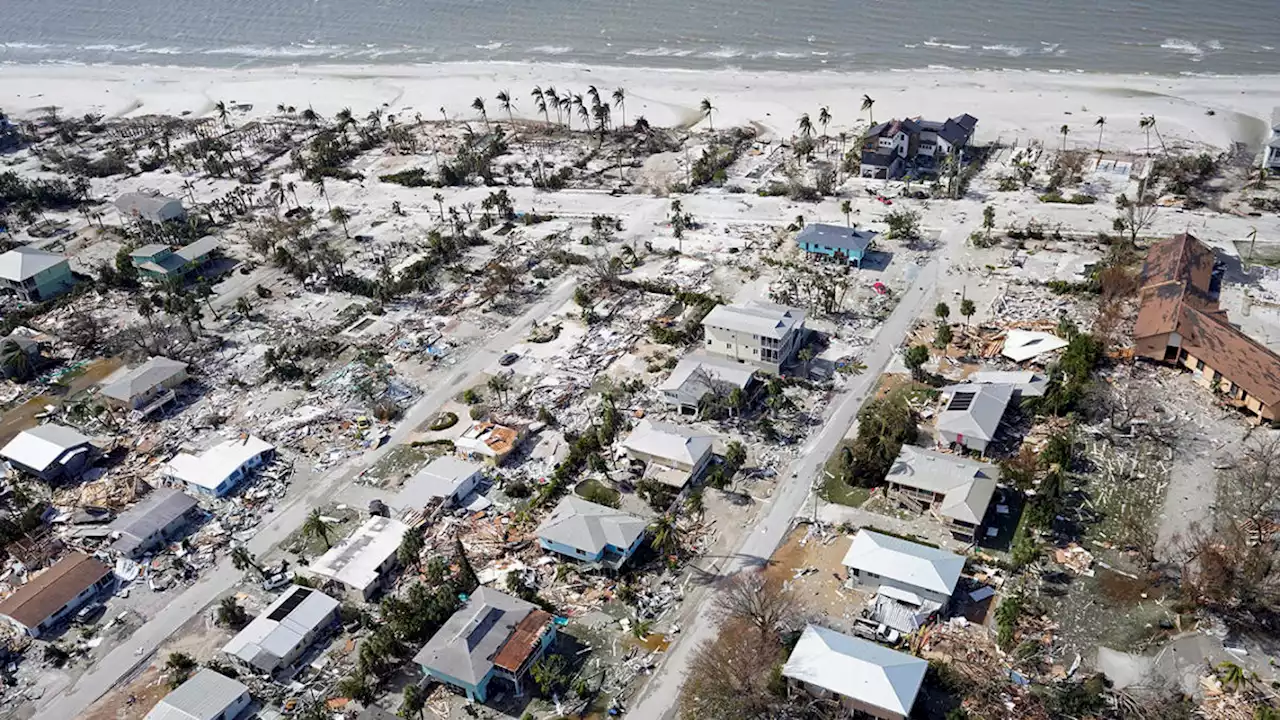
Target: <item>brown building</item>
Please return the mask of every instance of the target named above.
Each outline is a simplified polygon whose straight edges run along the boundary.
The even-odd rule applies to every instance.
[[[22,632],[36,638],[47,632],[113,583],[112,569],[98,560],[83,553],[72,552],[48,569],[34,576],[0,603],[0,617],[7,619]]]
[[[1184,233],[1156,244],[1150,249],[1143,269],[1139,312],[1134,331],[1136,356],[1179,365],[1192,371],[1197,382],[1213,390],[1225,400],[1248,410],[1261,421],[1275,422],[1280,416],[1280,356],[1254,340],[1228,321],[1225,311],[1219,307],[1213,274],[1214,252],[1191,235]]]

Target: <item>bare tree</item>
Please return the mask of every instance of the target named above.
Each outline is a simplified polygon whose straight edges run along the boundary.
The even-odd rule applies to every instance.
[[[1280,508],[1280,437],[1269,435],[1257,437],[1245,444],[1241,454],[1230,467],[1219,473],[1216,506],[1220,525],[1230,525],[1248,522],[1259,524],[1269,522]]]
[[[717,639],[705,643],[695,651],[687,679],[680,696],[680,717],[705,718],[737,718],[744,720],[785,717],[786,698],[774,692],[770,685],[776,667],[784,658],[784,649],[776,636],[752,632],[750,627],[732,620],[724,624]]]
[[[741,572],[725,580],[715,600],[715,607],[727,617],[752,626],[762,635],[776,636],[780,629],[787,627],[798,615],[798,605],[794,596],[781,582],[767,577],[763,572],[750,570]]]
[[[1136,244],[1140,235],[1146,231],[1154,222],[1157,212],[1157,208],[1152,197],[1140,189],[1136,199],[1131,200],[1122,194],[1116,200],[1118,215],[1113,221],[1113,229],[1117,232],[1127,234],[1131,243]]]

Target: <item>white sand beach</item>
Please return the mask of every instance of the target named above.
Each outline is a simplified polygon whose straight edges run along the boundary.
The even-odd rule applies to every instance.
[[[1101,146],[1113,150],[1141,150],[1147,141],[1137,122],[1142,115],[1154,115],[1166,143],[1224,149],[1236,141],[1257,147],[1267,134],[1266,122],[1280,97],[1280,75],[1174,77],[938,70],[868,73],[746,73],[734,71],[686,71],[553,65],[459,63],[415,66],[308,66],[244,69],[214,69],[135,66],[5,66],[0,75],[0,107],[19,118],[54,104],[64,113],[93,112],[115,117],[155,114],[210,114],[218,101],[252,106],[247,115],[269,115],[282,103],[331,115],[346,106],[359,116],[378,106],[389,113],[439,118],[442,107],[452,120],[477,117],[470,107],[473,97],[484,97],[494,118],[501,115],[493,98],[499,90],[510,90],[518,117],[535,117],[529,91],[536,85],[583,93],[594,84],[606,95],[619,85],[627,90],[626,116],[643,115],[658,126],[699,122],[701,98],[709,98],[716,108],[711,120],[716,126],[755,123],[784,135],[794,134],[798,116],[827,104],[834,119],[827,131],[834,134],[866,125],[867,116],[859,107],[864,93],[875,99],[874,118],[926,116],[941,118],[967,112],[980,118],[978,139],[1061,144],[1060,126],[1069,126],[1068,146],[1094,148],[1098,141],[1097,117],[1106,117]]]

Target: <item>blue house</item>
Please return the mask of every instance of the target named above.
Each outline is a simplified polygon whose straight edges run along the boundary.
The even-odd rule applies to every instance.
[[[413,658],[426,676],[461,690],[473,701],[486,702],[490,683],[496,678],[510,682],[518,696],[522,694],[521,683],[531,667],[554,641],[556,634],[554,619],[550,614],[525,601],[482,585]]]
[[[621,567],[639,547],[643,541],[646,524],[642,518],[605,506],[589,502],[574,496],[566,496],[536,531],[542,548],[582,561],[615,570]]]
[[[821,255],[828,259],[860,267],[877,234],[872,231],[827,224],[808,224],[798,234],[796,240],[800,248],[811,255]]]

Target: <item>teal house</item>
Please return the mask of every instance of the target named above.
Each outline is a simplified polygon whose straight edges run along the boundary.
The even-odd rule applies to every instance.
[[[801,249],[812,256],[819,256],[824,259],[860,267],[876,236],[872,231],[848,228],[827,224],[808,224],[798,234],[796,240]]]
[[[524,694],[522,684],[532,666],[555,640],[556,632],[553,616],[530,603],[481,585],[413,658],[427,677],[460,690],[472,701],[486,702],[493,681],[512,685],[517,696]]]
[[[644,519],[603,505],[595,504],[574,496],[566,496],[538,529],[537,534],[541,547],[587,564],[618,570],[634,553],[644,541],[646,523]]]
[[[0,288],[12,293],[22,300],[29,302],[42,302],[69,290],[76,282],[66,257],[28,246],[21,246],[0,255]]]
[[[130,252],[131,263],[143,278],[157,281],[182,280],[208,263],[218,246],[217,238],[208,236],[173,251],[167,244],[150,244],[142,246]]]

